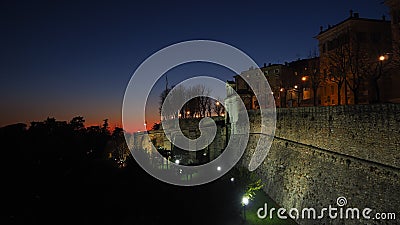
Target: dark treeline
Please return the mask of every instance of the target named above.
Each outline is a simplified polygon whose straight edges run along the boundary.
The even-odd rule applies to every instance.
[[[104,189],[96,194],[96,189],[101,190],[96,184],[103,184],[110,185],[110,179],[121,167],[126,165],[127,157],[129,156],[122,129],[117,127],[111,131],[106,118],[100,126],[85,127],[85,121],[83,117],[78,116],[69,121],[58,121],[54,118],[48,118],[41,122],[31,122],[29,126],[22,123],[10,125],[0,128],[0,138],[2,145],[2,158],[5,174],[2,179],[5,184],[5,201],[10,224],[43,224],[46,220],[67,209],[72,206],[76,209],[82,207],[79,212],[90,211],[96,201],[90,201],[104,194]],[[94,189],[89,195],[87,189]],[[53,224],[61,224],[59,221]],[[93,202],[85,206],[89,202]]]
[[[26,169],[46,169],[47,166],[52,168],[52,173],[59,172],[67,173],[84,162],[90,159],[103,159],[111,157],[109,156],[119,157],[118,145],[125,144],[122,129],[117,127],[112,131],[109,127],[107,118],[101,126],[95,126],[85,127],[85,121],[83,117],[79,116],[68,122],[64,121],[58,121],[54,118],[48,118],[41,122],[31,122],[29,127],[25,124],[21,123],[10,125],[0,128],[0,135],[2,139],[3,146],[9,146],[5,153],[12,166],[15,160],[19,162],[20,166],[27,167]],[[56,167],[60,171],[54,171]]]
[[[2,145],[2,161],[3,165],[2,192],[3,215],[6,215],[4,224],[42,225],[47,224],[56,225],[84,224],[103,225],[148,224],[182,224],[186,225],[223,224],[236,224],[240,220],[242,189],[230,181],[232,175],[239,181],[239,177],[231,173],[218,180],[209,184],[192,187],[184,187],[168,184],[157,179],[146,173],[127,152],[127,145],[121,128],[110,129],[107,120],[100,126],[85,127],[83,117],[75,117],[71,121],[65,122],[50,118],[40,122],[32,122],[29,126],[21,123],[7,126],[0,128],[0,138]]]

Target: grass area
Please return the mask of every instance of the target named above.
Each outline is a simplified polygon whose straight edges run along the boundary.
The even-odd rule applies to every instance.
[[[251,200],[248,206],[246,206],[246,224],[249,225],[264,225],[268,224],[285,225],[294,225],[298,224],[295,221],[288,217],[288,219],[282,219],[278,218],[276,211],[279,207],[268,195],[266,195],[264,191],[260,190],[259,189],[256,193],[254,200]],[[268,206],[268,216],[264,219],[262,219],[258,218],[257,214],[257,210],[262,207],[263,207],[266,202]],[[276,209],[273,214],[272,219],[269,216],[269,210],[273,207]]]

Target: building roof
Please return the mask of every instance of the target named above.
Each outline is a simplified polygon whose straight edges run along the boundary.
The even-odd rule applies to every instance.
[[[319,38],[317,37],[335,28],[336,27],[340,26],[350,21],[358,21],[375,22],[388,23],[392,22],[390,20],[386,20],[386,18],[384,17],[381,19],[362,18],[361,19],[358,15],[358,13],[354,13],[354,15],[349,17],[341,22],[335,25],[330,26],[330,24],[328,28],[328,29],[323,30],[321,29],[319,33],[313,38]],[[322,29],[322,26],[321,27]]]

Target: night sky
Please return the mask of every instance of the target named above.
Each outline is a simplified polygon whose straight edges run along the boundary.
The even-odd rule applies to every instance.
[[[220,41],[235,46],[249,55],[261,66],[265,63],[282,63],[308,57],[309,52],[317,48],[317,41],[313,38],[319,31],[320,26],[334,25],[349,17],[349,9],[360,13],[360,17],[380,19],[383,14],[389,19],[388,9],[381,0],[303,1],[208,1],[177,2],[167,1],[139,3],[124,1],[26,1],[15,1],[8,0],[0,2],[0,73],[1,115],[0,126],[19,122],[40,121],[52,116],[59,120],[69,120],[75,116],[81,115],[85,117],[88,125],[101,124],[103,119],[108,118],[111,126],[120,125],[123,95],[127,84],[134,71],[147,57],[166,46],[186,40],[205,39]],[[232,74],[229,70],[193,65],[193,75],[206,70],[222,80],[231,79]],[[171,85],[189,76],[188,68],[179,69],[167,76]],[[161,90],[165,82],[161,80],[156,88]]]

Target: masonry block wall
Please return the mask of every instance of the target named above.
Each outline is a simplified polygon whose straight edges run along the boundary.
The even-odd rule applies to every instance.
[[[400,105],[387,104],[383,105],[363,105],[277,109],[277,120],[275,138],[269,153],[263,164],[255,171],[263,181],[265,185],[264,189],[278,204],[287,209],[294,208],[299,209],[313,207],[319,210],[330,205],[337,208],[336,199],[341,196],[346,197],[348,202],[344,207],[352,208],[356,207],[361,210],[366,207],[373,209],[371,216],[378,212],[395,212],[397,217],[395,221],[391,220],[364,220],[360,214],[360,219],[336,219],[308,220],[298,219],[299,224],[400,224],[400,217],[400,111]],[[241,163],[247,165],[254,151],[260,133],[252,132],[246,151]],[[254,112],[249,115],[253,126],[260,125],[259,116]]]
[[[311,145],[336,152],[400,168],[400,104],[381,104],[379,105],[361,105],[341,106],[282,109],[277,109],[277,122],[276,137],[283,138],[302,143]]]
[[[133,145],[129,147],[135,149],[144,150],[148,152],[149,154],[153,154],[156,149],[160,147],[169,150],[176,150],[167,137],[163,129],[158,130],[152,130],[145,133],[143,132],[135,133],[132,136],[132,141]],[[225,122],[223,117],[211,117],[212,121],[203,125],[207,126],[211,126],[216,125],[217,129],[216,132],[216,136],[212,142],[210,143],[208,148],[207,148],[210,160],[217,158],[222,152],[225,147],[226,143],[226,129]],[[198,138],[201,134],[199,127],[199,123],[202,118],[190,118],[188,119],[183,119],[179,120],[179,126],[175,126],[175,124],[168,121],[164,121],[163,126],[169,127],[170,136],[173,137],[173,133],[177,132],[179,129],[187,138],[194,139]],[[196,152],[192,152],[184,151],[189,154],[185,157],[191,160],[196,160]],[[149,138],[146,138],[144,134],[147,134]]]

